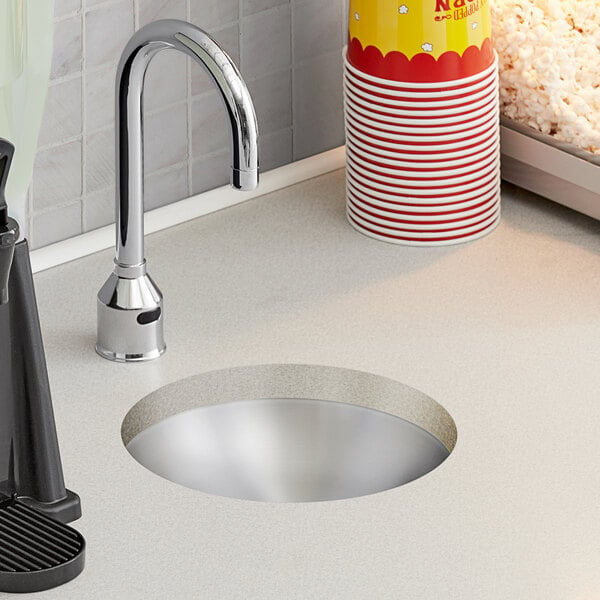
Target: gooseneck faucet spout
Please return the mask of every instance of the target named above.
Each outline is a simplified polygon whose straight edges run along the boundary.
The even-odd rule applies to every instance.
[[[176,49],[192,57],[208,71],[220,91],[227,110],[232,136],[232,162],[231,185],[240,190],[255,189],[258,179],[257,128],[252,101],[240,74],[231,60],[210,36],[190,23],[174,20],[165,20],[152,23],[139,30],[125,47],[117,72],[116,109],[117,212],[118,236],[117,263],[121,266],[140,266],[143,262],[143,201],[142,96],[145,73],[150,62],[157,53],[166,49]]]
[[[231,186],[240,190],[252,190],[258,185],[258,130],[253,104],[246,86],[235,64],[210,36],[190,23],[176,20],[162,20],[147,25],[135,33],[124,49],[118,66],[116,84],[116,254],[114,271],[98,294],[98,338],[96,350],[103,357],[119,361],[135,361],[153,359],[165,350],[163,331],[162,294],[147,274],[144,256],[143,197],[143,114],[142,95],[146,70],[153,57],[162,50],[173,49],[181,51],[202,65],[216,84],[222,96],[230,125],[232,144]]]

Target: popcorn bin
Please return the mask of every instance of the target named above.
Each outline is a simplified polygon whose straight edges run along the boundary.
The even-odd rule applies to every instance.
[[[465,78],[484,71],[495,61],[491,38],[491,12],[488,0],[350,0],[348,60],[354,67],[367,74],[384,79],[408,82],[440,82]]]
[[[574,2],[541,2],[537,0],[503,0],[492,3],[493,39],[499,57],[502,171],[503,179],[600,221],[600,16],[598,0],[578,0]]]

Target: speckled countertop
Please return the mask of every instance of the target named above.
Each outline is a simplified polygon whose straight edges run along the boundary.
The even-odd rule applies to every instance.
[[[489,236],[466,245],[424,249],[388,245],[363,237],[345,224],[343,172],[336,172],[147,237],[149,269],[165,294],[168,353],[154,363],[121,365],[108,362],[94,354],[96,293],[111,269],[112,252],[106,251],[39,274],[35,277],[66,482],[82,498],[83,518],[74,524],[88,539],[85,573],[64,587],[30,597],[54,599],[326,599],[587,600],[600,595],[600,223],[511,187],[504,188],[502,224]],[[399,380],[428,394],[446,408],[457,423],[458,443],[450,458],[431,474],[398,489],[356,499],[313,504],[263,504],[210,496],[172,484],[145,470],[130,457],[120,439],[121,422],[130,407],[149,392],[183,377],[226,367],[282,362],[320,364],[362,370]]]

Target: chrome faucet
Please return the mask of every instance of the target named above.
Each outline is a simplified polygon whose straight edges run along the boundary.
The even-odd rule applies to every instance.
[[[230,58],[209,35],[190,23],[176,20],[163,20],[148,24],[135,33],[124,49],[118,66],[116,82],[116,254],[114,270],[98,293],[98,322],[96,351],[103,357],[115,361],[139,361],[157,358],[166,349],[163,331],[163,305],[161,292],[147,273],[144,255],[143,202],[143,130],[142,97],[145,73],[150,62],[157,53],[166,49],[176,49],[193,58],[205,68],[220,91],[229,117],[232,139],[232,155],[231,186],[240,190],[252,190],[258,185],[258,133],[255,113],[249,93],[240,73]]]

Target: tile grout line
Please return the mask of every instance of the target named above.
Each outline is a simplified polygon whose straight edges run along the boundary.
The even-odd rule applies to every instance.
[[[118,4],[121,0],[106,0],[98,2],[91,6],[89,10],[94,10],[109,7],[112,5]],[[77,13],[77,11],[74,11],[71,16]],[[63,17],[60,17],[59,20],[63,20]],[[85,11],[86,9],[87,11],[87,7],[83,7]]]
[[[133,19],[134,33],[137,31],[140,26],[140,15],[139,0],[133,0]]]
[[[50,207],[44,208],[39,210],[35,212],[34,217],[40,217],[53,213],[72,206],[81,205],[82,197],[78,198],[74,199],[54,205]],[[85,233],[84,231],[80,233]]]
[[[239,62],[238,69],[245,83],[245,80],[242,69],[245,62],[244,58],[243,47],[243,8],[244,0],[239,0],[238,3],[237,26],[238,36]],[[258,130],[257,145],[258,150],[260,151],[260,130]],[[258,156],[259,176],[260,174],[260,153]]]
[[[238,41],[240,53],[240,62],[239,69],[241,73],[243,60],[242,59],[242,28],[243,10],[243,6],[244,0],[238,0],[238,20],[237,18],[238,25]]]
[[[87,179],[86,175],[87,159],[87,137],[88,133],[86,124],[87,120],[87,104],[85,96],[87,78],[86,69],[86,51],[87,47],[86,24],[86,16],[87,0],[82,0],[81,20],[82,28],[82,64],[81,81],[81,111],[82,119],[81,142],[82,146],[81,151],[81,209],[80,224],[82,232],[86,232],[87,221],[85,208],[87,204],[86,200],[87,190]]]
[[[33,206],[33,200],[32,196],[33,192],[33,177],[32,179],[27,192],[26,199],[26,207],[25,211],[27,226],[27,238],[31,247],[33,248]]]
[[[61,84],[69,82],[81,77],[82,73],[78,71],[71,73],[54,78],[50,78],[48,84],[48,88],[54,87]]]
[[[292,131],[291,136],[291,157],[294,162],[296,155],[295,146],[296,136],[295,131],[296,109],[296,97],[295,93],[296,87],[296,70],[294,44],[295,37],[294,24],[294,10],[293,3],[290,1],[290,51],[291,63],[290,67],[291,69],[291,127]]]
[[[242,68],[244,66],[243,49],[243,19],[244,17],[243,12],[243,8],[244,0],[238,0],[238,17],[237,21],[238,29],[238,36],[239,58],[239,70],[243,77]]]
[[[188,57],[186,60],[186,86],[187,96],[186,100],[187,104],[187,188],[189,196],[193,194],[193,186],[192,157],[193,143],[192,114],[192,60]],[[186,0],[186,18],[188,22],[191,22],[191,0]]]

